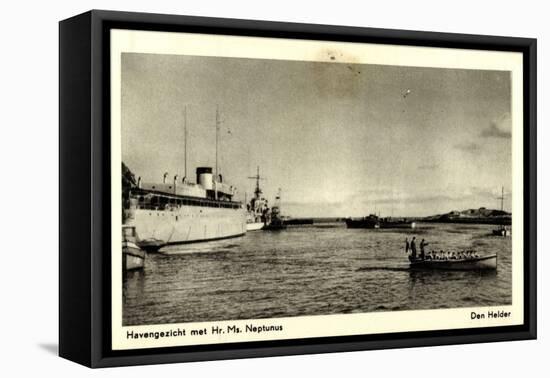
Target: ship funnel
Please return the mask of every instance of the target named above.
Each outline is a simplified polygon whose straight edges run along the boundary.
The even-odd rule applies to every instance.
[[[138,177],[137,183],[137,187],[140,188],[141,188],[141,177]]]
[[[166,179],[168,175],[168,172],[165,172],[163,176],[163,183],[165,184],[166,183]]]
[[[174,189],[174,193],[176,193],[176,189],[178,177],[177,173],[174,177],[173,181]]]
[[[205,190],[213,190],[213,181],[212,168],[210,167],[198,167],[196,170],[197,180],[197,184],[201,185]]]

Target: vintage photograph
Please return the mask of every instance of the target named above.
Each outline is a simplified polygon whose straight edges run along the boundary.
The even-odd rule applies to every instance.
[[[252,319],[503,306],[512,305],[512,185],[512,74],[507,70],[424,67],[353,63],[335,50],[326,49],[318,61],[123,52],[120,58],[120,87],[122,238],[122,326],[133,326]]]

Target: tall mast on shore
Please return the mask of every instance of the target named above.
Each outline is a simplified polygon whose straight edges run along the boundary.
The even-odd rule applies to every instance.
[[[501,196],[496,198],[499,199],[501,200],[501,211],[503,211],[503,207],[504,193],[504,188],[502,185],[501,192]]]

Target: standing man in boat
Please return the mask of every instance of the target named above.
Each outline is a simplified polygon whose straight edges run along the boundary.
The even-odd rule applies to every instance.
[[[421,260],[425,260],[425,247],[430,243],[425,242],[425,239],[422,239],[420,245],[420,256]]]
[[[416,258],[416,239],[414,236],[411,241],[410,245],[412,260],[415,260]]]
[[[408,254],[410,247],[409,242],[407,237],[405,240],[405,252]]]

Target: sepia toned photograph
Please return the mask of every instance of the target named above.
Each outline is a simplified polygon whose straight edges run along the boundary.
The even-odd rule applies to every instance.
[[[537,339],[537,39],[529,38],[162,14],[94,10],[59,21],[59,161],[58,355],[90,368],[314,354],[344,352],[528,340]],[[486,366],[487,356],[478,356],[479,364]]]
[[[215,330],[228,343],[230,333],[254,333],[254,337],[293,338],[301,327],[295,321],[316,321],[311,335],[302,329],[300,337],[323,335],[326,324],[341,324],[343,334],[387,332],[400,321],[412,330],[452,328],[516,322],[522,315],[512,311],[514,289],[513,266],[513,199],[521,201],[514,192],[513,123],[513,74],[511,70],[364,63],[337,48],[322,48],[308,60],[122,51],[120,58],[120,153],[121,253],[112,257],[120,269],[120,323],[124,340],[138,338],[137,328],[200,324],[211,337],[189,343],[220,342]],[[456,311],[461,320],[454,325],[453,318],[438,310]],[[378,328],[372,320],[381,317],[389,323]],[[347,324],[345,315],[357,320]],[[441,317],[441,325],[429,321]]]
[[[482,343],[537,339],[537,174],[536,157],[537,39],[527,38],[144,13],[93,10],[59,22],[59,356],[90,367],[103,367]]]
[[[511,304],[511,167],[510,72],[361,65],[342,63],[273,61],[128,53],[122,56],[122,138],[125,251],[124,323],[130,325],[365,312]]]

